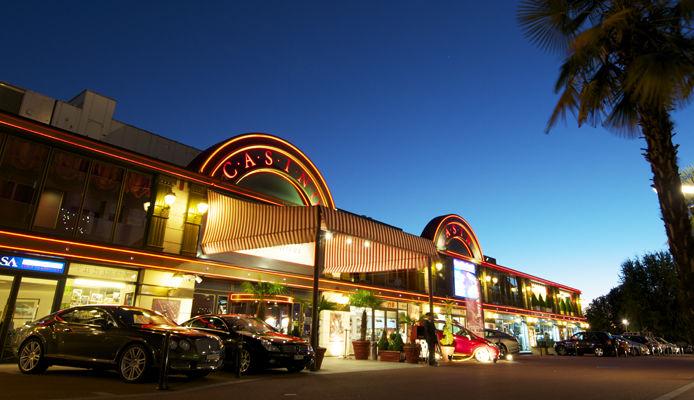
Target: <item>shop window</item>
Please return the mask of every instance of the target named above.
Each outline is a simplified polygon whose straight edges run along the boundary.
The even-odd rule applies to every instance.
[[[38,206],[34,220],[34,228],[43,231],[50,231],[59,235],[72,236],[75,230],[83,196],[86,177],[89,167],[89,160],[71,153],[55,150],[47,174],[45,186],[40,196]]]
[[[123,169],[106,163],[96,162],[92,170],[89,180],[83,208],[80,216],[78,228],[78,236],[82,236],[94,241],[110,241],[124,173]]]
[[[114,242],[118,244],[135,247],[142,247],[143,241],[145,230],[147,212],[150,200],[152,184],[152,176],[132,171],[128,171],[126,176],[123,195],[117,223]]]
[[[133,305],[138,272],[133,270],[83,264],[71,264],[69,270],[70,277],[67,279],[61,303],[61,309],[80,305],[93,304]]]
[[[49,150],[47,146],[15,137],[8,137],[0,164],[0,224],[7,226],[19,228],[28,228],[36,195],[36,190],[41,180]]]

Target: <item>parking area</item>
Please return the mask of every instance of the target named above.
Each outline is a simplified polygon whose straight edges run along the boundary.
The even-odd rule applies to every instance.
[[[430,390],[465,393],[465,397],[482,399],[519,397],[577,399],[694,399],[694,357],[688,355],[672,357],[599,358],[595,357],[521,356],[515,360],[483,365],[472,361],[443,365],[435,368],[397,363],[327,359],[323,369],[320,373],[303,372],[291,374],[283,370],[272,370],[238,379],[232,373],[224,371],[217,372],[203,379],[193,380],[175,376],[170,378],[170,390],[163,392],[156,390],[156,382],[140,384],[126,384],[121,382],[115,373],[62,367],[50,368],[45,374],[32,376],[19,374],[15,365],[0,365],[0,399],[62,399],[159,398],[163,395],[170,399],[212,398],[233,395],[241,398],[278,399],[290,396],[308,399],[331,398],[391,398],[396,395],[426,397]]]

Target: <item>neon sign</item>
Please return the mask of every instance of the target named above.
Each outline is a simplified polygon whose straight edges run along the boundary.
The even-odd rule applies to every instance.
[[[53,273],[58,274],[63,274],[65,267],[65,262],[44,260],[14,256],[6,255],[0,255],[0,267],[9,268],[9,269],[29,271]]]
[[[481,261],[483,260],[482,252],[478,240],[469,224],[460,216],[454,214],[450,214],[435,218],[428,223],[421,236],[431,239],[435,244],[439,251],[445,252],[465,258],[470,258]]]
[[[189,166],[206,175],[235,184],[243,184],[243,181],[257,174],[269,174],[280,178],[287,182],[294,188],[305,205],[323,205],[335,208],[333,200],[325,181],[313,163],[298,148],[279,138],[265,134],[249,134],[236,137],[216,145],[200,154]],[[262,191],[262,187],[256,190]]]

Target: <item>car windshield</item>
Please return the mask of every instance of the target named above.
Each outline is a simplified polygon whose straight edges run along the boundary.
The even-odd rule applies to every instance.
[[[227,323],[232,326],[235,331],[247,331],[254,334],[264,334],[273,332],[277,331],[273,327],[261,320],[256,318],[244,318],[238,317],[236,318],[230,318],[226,319]]]
[[[116,314],[120,320],[127,325],[132,326],[154,325],[167,326],[178,326],[175,322],[163,315],[155,311],[143,309],[118,308],[116,310]]]

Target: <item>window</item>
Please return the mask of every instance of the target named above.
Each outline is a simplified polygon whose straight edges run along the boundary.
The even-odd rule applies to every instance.
[[[47,146],[10,136],[7,140],[0,164],[0,221],[2,225],[19,228],[28,228],[36,196],[36,192],[41,180],[49,150]]]
[[[76,324],[97,325],[101,321],[106,320],[110,320],[108,313],[98,308],[93,308],[89,307],[87,308],[79,308],[60,314],[59,317],[66,322]]]
[[[112,230],[124,173],[123,169],[110,164],[99,162],[95,162],[89,180],[83,208],[80,216],[78,230],[78,235],[96,241],[110,241],[112,237]]]
[[[212,318],[202,317],[193,321],[190,325],[192,328],[210,329],[226,331],[227,329],[225,323],[221,319],[217,318]]]
[[[89,168],[89,160],[83,157],[74,154],[55,150],[48,171],[44,188],[39,199],[39,203],[34,220],[35,229],[43,231],[51,231],[59,235],[72,236],[75,230],[83,196],[86,178]]]
[[[142,247],[146,222],[147,209],[146,205],[150,200],[152,181],[152,176],[132,171],[128,171],[126,176],[123,196],[117,223],[114,242],[118,244],[129,246]]]

